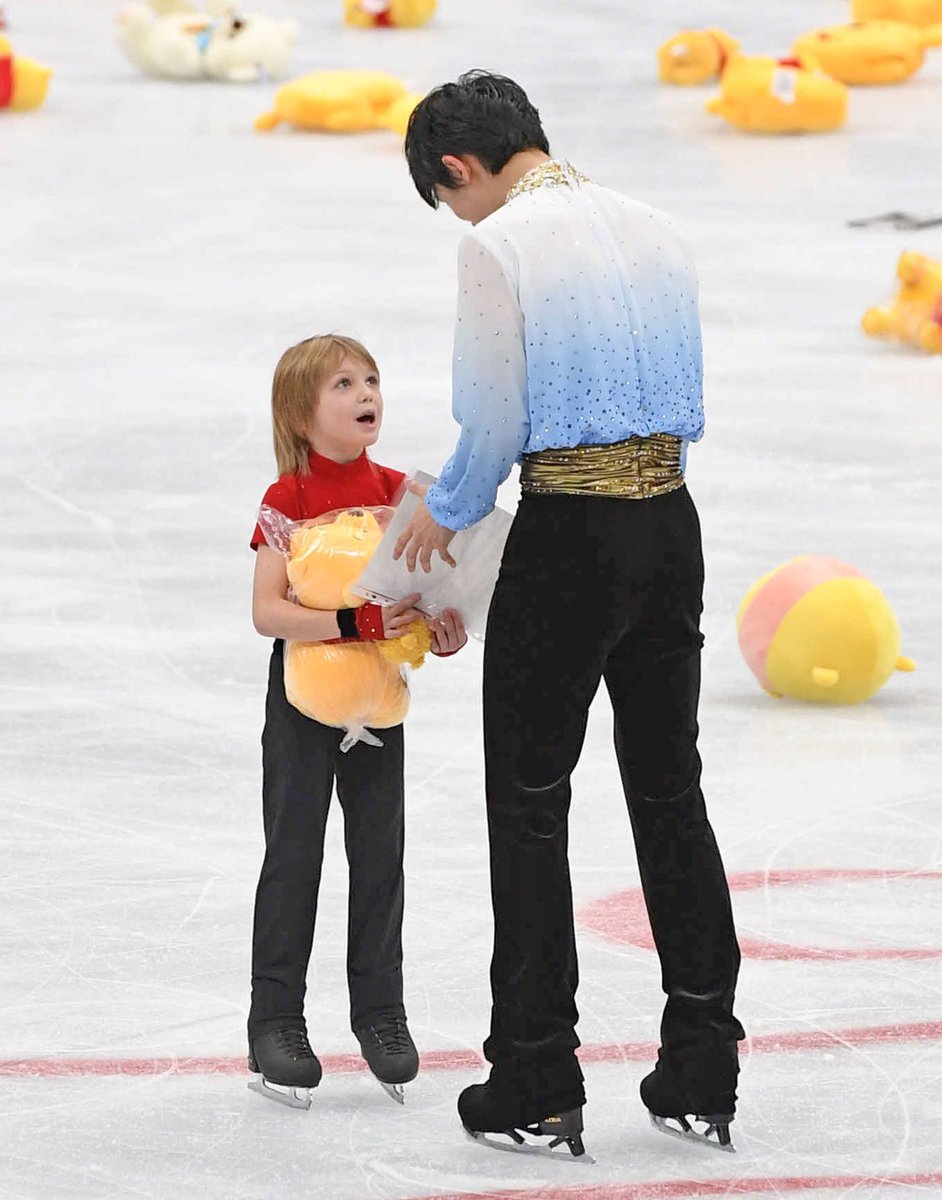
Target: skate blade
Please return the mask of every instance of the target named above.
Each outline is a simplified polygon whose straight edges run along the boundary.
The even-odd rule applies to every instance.
[[[301,1110],[309,1110],[312,1104],[311,1088],[289,1086],[271,1083],[260,1074],[251,1078],[247,1084],[248,1089],[266,1098],[288,1107]]]
[[[735,1148],[730,1141],[723,1142],[719,1140],[721,1127],[709,1123],[705,1132],[701,1133],[691,1127],[685,1118],[665,1118],[649,1113],[651,1123],[658,1131],[677,1138],[716,1150],[729,1153],[735,1153]],[[672,1120],[683,1121],[683,1127],[677,1128],[667,1123]],[[729,1135],[727,1126],[725,1135],[728,1140]]]
[[[401,1105],[405,1105],[405,1095],[403,1085],[399,1084],[390,1084],[377,1079],[377,1081],[383,1090],[395,1101]]]
[[[477,1132],[462,1126],[466,1136],[470,1141],[487,1146],[492,1149],[518,1154],[550,1158],[560,1162],[572,1162],[588,1165],[596,1165],[596,1159],[585,1152],[581,1138],[573,1138],[574,1147],[569,1145],[569,1139],[553,1140],[549,1146],[528,1141],[523,1134],[516,1130],[503,1133]],[[511,1139],[507,1142],[495,1140],[500,1137]],[[566,1149],[556,1148],[565,1145]]]

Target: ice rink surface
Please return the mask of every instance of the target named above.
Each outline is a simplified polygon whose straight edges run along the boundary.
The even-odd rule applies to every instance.
[[[942,360],[867,340],[858,329],[862,309],[890,297],[897,255],[908,248],[942,259],[942,230],[848,229],[846,219],[897,209],[940,213],[942,51],[903,87],[853,91],[847,129],[824,137],[750,139],[703,112],[712,89],[667,89],[655,81],[655,47],[680,28],[713,24],[738,36],[749,51],[781,54],[808,28],[849,19],[845,0],[659,0],[442,0],[435,24],[411,32],[344,30],[338,1],[260,0],[256,7],[301,21],[295,69],[382,66],[421,90],[479,65],[518,77],[541,110],[554,150],[593,178],[674,213],[700,265],[707,374],[707,438],[689,454],[689,482],[703,519],[707,568],[702,744],[705,794],[730,875],[744,943],[738,1010],[747,1028],[734,1156],[706,1153],[651,1131],[636,1090],[652,1059],[662,998],[652,951],[580,928],[580,1013],[588,1094],[586,1142],[598,1165],[516,1159],[465,1142],[453,1107],[458,1089],[477,1079],[488,1014],[489,913],[479,717],[480,645],[417,672],[408,731],[406,1000],[425,1066],[400,1110],[357,1065],[344,983],[345,872],[339,816],[332,817],[306,1016],[327,1072],[310,1113],[289,1112],[246,1091],[244,1065],[251,908],[261,853],[259,738],[268,647],[250,626],[251,532],[259,499],[274,475],[268,412],[271,373],[282,350],[313,332],[337,330],[362,338],[380,361],[388,410],[377,461],[437,472],[454,445],[448,382],[458,222],[424,208],[412,189],[395,134],[336,137],[252,130],[274,88],[147,81],[117,51],[113,4],[92,0],[11,0],[5,5],[14,49],[56,68],[46,107],[29,115],[0,114],[0,340],[3,510],[0,981],[0,1198],[26,1200],[492,1197],[605,1200],[764,1195],[875,1200],[942,1195],[942,885],[940,857],[940,635]],[[853,562],[887,593],[918,668],[860,707],[828,710],[772,700],[761,692],[738,655],[734,614],[748,584],[780,561],[816,552]],[[607,700],[598,699],[574,784],[571,860],[578,909],[632,907],[638,879],[614,763]]]

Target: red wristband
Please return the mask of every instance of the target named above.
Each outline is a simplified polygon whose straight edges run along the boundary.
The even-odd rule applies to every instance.
[[[354,610],[356,626],[359,638],[363,640],[385,640],[385,634],[383,622],[383,610],[381,606],[371,603],[367,603]]]

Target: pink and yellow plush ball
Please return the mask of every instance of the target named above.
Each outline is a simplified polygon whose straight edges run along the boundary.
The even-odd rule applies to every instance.
[[[744,658],[764,689],[773,695],[831,704],[855,704],[874,695],[896,670],[913,671],[915,663],[900,654],[900,630],[890,605],[878,588],[851,565],[823,556],[804,556],[790,560],[759,579],[748,591],[737,614],[738,639]]]

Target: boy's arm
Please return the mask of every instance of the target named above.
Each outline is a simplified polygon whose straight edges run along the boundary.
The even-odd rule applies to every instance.
[[[252,606],[253,623],[258,633],[264,636],[302,642],[327,642],[350,636],[341,631],[337,612],[308,609],[287,599],[288,579],[284,556],[264,543],[258,546],[253,585]],[[350,611],[356,628],[355,637],[390,638],[401,636],[413,620],[425,619],[412,606],[420,597],[416,594],[404,598],[395,605],[381,609],[375,605],[365,605]]]

